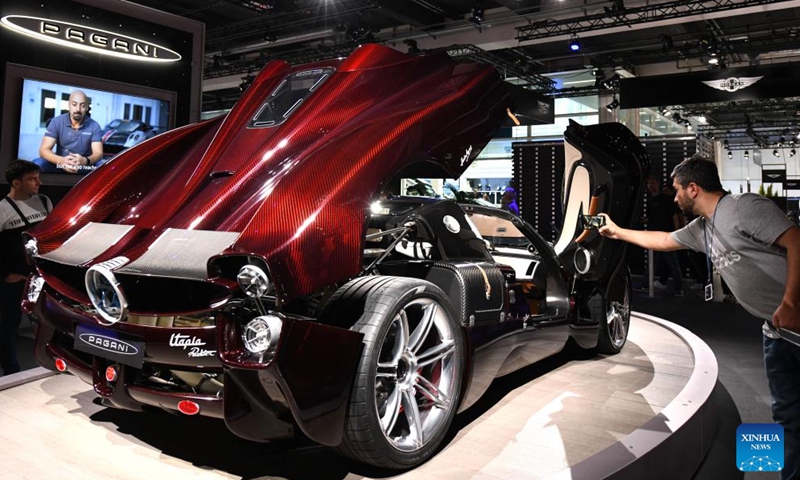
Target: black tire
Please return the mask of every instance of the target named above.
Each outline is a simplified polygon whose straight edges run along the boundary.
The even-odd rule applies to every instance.
[[[617,289],[618,293],[609,298],[604,298],[604,294],[596,292],[590,300],[589,304],[592,320],[599,323],[597,349],[599,353],[612,355],[620,352],[623,348],[627,341],[630,325],[630,310],[631,288],[630,275],[626,273],[623,278],[624,284],[621,288]]]
[[[335,293],[326,308],[330,313],[361,315],[351,329],[364,333],[362,355],[353,385],[346,420],[343,442],[338,448],[341,453],[362,462],[389,469],[405,469],[421,464],[435,453],[445,437],[457,410],[463,380],[465,360],[463,330],[448,299],[440,288],[425,280],[393,277],[365,277],[350,282]]]

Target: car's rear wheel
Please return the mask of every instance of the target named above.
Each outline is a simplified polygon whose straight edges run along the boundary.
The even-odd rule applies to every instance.
[[[392,277],[369,277],[357,280],[358,288],[341,287],[345,294],[330,300],[347,304],[363,304],[363,313],[352,328],[364,333],[364,348],[352,390],[343,443],[340,448],[343,453],[360,461],[387,468],[400,469],[416,466],[434,454],[444,438],[457,410],[464,369],[464,345],[462,329],[446,296],[438,287],[424,280]]]
[[[610,295],[606,298],[598,292],[591,303],[591,311],[593,320],[599,323],[599,327],[597,349],[599,353],[608,354],[618,354],[627,342],[630,325],[630,300],[631,296],[630,277],[626,274],[624,278],[624,285],[618,289],[618,293]]]

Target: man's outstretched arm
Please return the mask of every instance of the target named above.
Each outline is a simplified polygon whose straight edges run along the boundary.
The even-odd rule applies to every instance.
[[[657,231],[646,231],[621,228],[613,222],[608,215],[601,213],[600,215],[606,217],[606,225],[598,229],[599,233],[604,236],[610,238],[620,240],[637,245],[643,248],[658,251],[672,251],[686,248],[672,238],[669,232]]]

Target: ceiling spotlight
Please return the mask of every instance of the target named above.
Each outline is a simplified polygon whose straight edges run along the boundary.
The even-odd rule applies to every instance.
[[[727,155],[728,159],[732,159],[733,157],[732,152],[729,150],[728,149]]]
[[[250,86],[253,82],[255,78],[255,76],[249,73],[246,77],[241,77],[241,82],[239,86],[240,94],[243,94]]]
[[[620,77],[618,73],[615,73],[614,75],[604,81],[603,84],[604,87],[609,90],[613,90],[618,87],[620,81]]]
[[[673,40],[671,36],[664,34],[659,35],[659,37],[660,41],[661,39],[663,51],[668,52],[674,49],[674,44]]]
[[[605,6],[604,10],[608,16],[617,17],[624,15],[625,11],[624,0],[608,0],[612,5],[611,7]]]
[[[570,38],[569,46],[570,50],[574,52],[578,52],[581,48],[581,44],[577,35],[573,34],[571,40]]]
[[[484,8],[482,0],[476,0],[473,4],[471,16],[468,20],[478,26],[485,20],[484,12]]]
[[[708,64],[713,65],[718,65],[719,63],[719,58],[717,57],[715,53],[712,53],[708,60]]]
[[[412,39],[406,39],[402,41],[404,42],[403,43],[408,46],[408,54],[415,55],[417,55],[421,53],[421,51],[416,40]]]
[[[617,108],[621,105],[620,104],[617,98],[613,96],[613,99],[611,103],[610,103],[606,106],[606,110],[611,113]]]
[[[745,159],[749,159],[749,151],[745,150],[744,153],[744,157]]]
[[[795,149],[791,149],[789,153],[789,157],[794,157],[796,155],[796,151]]]
[[[774,149],[773,152],[773,154],[775,157],[779,157],[780,155],[779,151],[776,149]]]

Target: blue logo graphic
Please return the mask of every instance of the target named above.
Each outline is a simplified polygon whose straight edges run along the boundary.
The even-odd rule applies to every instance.
[[[741,471],[781,471],[784,465],[784,428],[778,424],[742,424],[737,428],[736,437],[736,458],[737,468]]]

